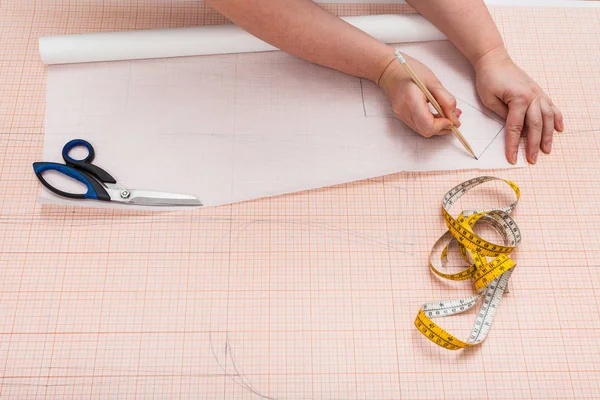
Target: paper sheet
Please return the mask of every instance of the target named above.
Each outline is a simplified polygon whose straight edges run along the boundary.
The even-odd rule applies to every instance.
[[[430,67],[450,92],[456,96],[463,113],[461,130],[480,158],[475,161],[452,135],[428,139],[419,136],[394,117],[388,101],[373,83],[305,62],[282,52],[265,52],[50,66],[48,74],[46,128],[44,160],[60,161],[61,147],[72,138],[85,138],[96,147],[96,163],[110,172],[125,187],[187,193],[197,196],[206,205],[212,206],[322,187],[404,171],[416,171],[512,167],[505,159],[503,124],[481,105],[477,97],[469,64],[447,40],[401,44],[397,47]],[[44,201],[68,203],[45,190],[42,195]],[[74,201],[70,204],[100,207],[104,204]]]
[[[599,9],[495,8],[491,10],[514,60],[539,83],[565,114],[565,134],[556,134],[551,156],[541,155],[536,165],[511,170],[402,173],[334,187],[225,206],[169,213],[87,209],[36,204],[35,197],[41,189],[30,164],[43,159],[46,69],[39,59],[36,40],[42,35],[224,23],[224,19],[198,1],[166,0],[31,0],[2,0],[0,8],[0,255],[0,399],[261,399],[294,400],[317,399],[588,399],[600,397],[600,213],[600,140]],[[511,255],[518,262],[510,292],[502,302],[490,336],[482,346],[459,352],[442,351],[418,333],[413,324],[416,311],[423,302],[473,293],[470,281],[449,285],[432,275],[426,263],[430,247],[446,228],[440,210],[442,196],[450,187],[484,173],[515,181],[523,192],[514,216],[523,233],[524,243]],[[332,5],[326,8],[339,15],[407,12],[406,6]],[[458,335],[468,335],[477,310],[443,325]],[[506,204],[493,193],[484,191],[470,199],[479,206]],[[99,147],[102,164],[112,157]]]

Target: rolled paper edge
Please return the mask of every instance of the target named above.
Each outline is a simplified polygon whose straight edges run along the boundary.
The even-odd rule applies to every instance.
[[[47,65],[164,58],[273,51],[280,50],[232,24],[182,28],[138,30],[54,36],[47,36],[39,38],[39,51],[43,63]],[[442,40],[447,40],[446,36],[423,17],[417,14],[401,14],[399,15],[378,15],[343,17],[345,21],[377,39],[387,44]]]

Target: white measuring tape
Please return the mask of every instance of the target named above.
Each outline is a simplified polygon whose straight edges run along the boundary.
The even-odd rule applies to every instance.
[[[501,300],[507,288],[515,264],[508,256],[521,242],[521,234],[514,220],[509,215],[515,207],[520,197],[520,189],[512,182],[493,177],[485,176],[472,179],[452,188],[443,198],[443,210],[448,231],[437,240],[430,254],[430,268],[439,277],[450,280],[459,281],[470,279],[474,280],[475,295],[463,298],[424,304],[421,308],[415,321],[415,326],[430,340],[442,347],[451,350],[456,350],[476,345],[484,341],[490,329]],[[508,206],[500,209],[462,211],[457,219],[451,216],[449,210],[458,199],[476,186],[493,180],[503,181],[512,188],[516,196],[516,200]],[[458,339],[434,323],[432,319],[458,314],[473,308],[482,299],[482,303],[470,335],[466,342]],[[434,266],[434,254],[443,245],[440,262],[445,263],[449,246],[453,243],[457,244],[462,258],[471,266],[461,272],[453,274],[445,274]],[[482,238],[472,231],[475,225],[487,225],[500,234],[503,239],[504,245],[494,244]]]

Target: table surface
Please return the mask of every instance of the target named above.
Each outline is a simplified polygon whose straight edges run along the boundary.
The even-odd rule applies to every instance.
[[[100,0],[87,2],[63,0],[0,0],[0,397],[13,398],[172,398],[176,397],[304,399],[405,398],[600,398],[600,260],[599,227],[600,65],[600,13],[599,9],[492,8],[492,13],[515,60],[545,89],[565,114],[566,132],[556,135],[553,155],[541,157],[537,165],[508,171],[467,171],[397,174],[334,187],[220,207],[170,213],[85,209],[35,204],[39,188],[30,164],[41,159],[44,138],[45,70],[37,51],[37,39],[44,35],[226,23],[224,18],[200,2],[178,0]],[[433,277],[426,266],[429,249],[444,229],[440,206],[443,193],[462,181],[485,173],[512,180],[522,188],[522,199],[514,214],[525,239],[513,256],[518,263],[488,339],[481,346],[453,353],[436,347],[418,333],[412,324],[421,303],[471,294],[470,285],[450,285]],[[408,12],[408,5],[328,5],[324,6],[340,16]],[[474,313],[441,324],[467,337]],[[492,198],[483,192],[473,198],[481,204]]]

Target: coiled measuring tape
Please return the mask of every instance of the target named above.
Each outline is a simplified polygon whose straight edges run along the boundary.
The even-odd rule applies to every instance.
[[[415,325],[423,335],[441,347],[451,350],[456,350],[476,345],[484,341],[490,329],[501,300],[507,288],[512,271],[516,265],[508,256],[518,245],[521,240],[520,230],[510,214],[516,206],[520,197],[520,188],[510,181],[488,176],[483,176],[464,182],[447,192],[443,199],[443,211],[448,231],[438,239],[431,251],[428,264],[433,273],[442,278],[454,281],[473,279],[476,293],[470,297],[424,304],[421,308],[415,321]],[[470,210],[462,211],[456,220],[450,213],[450,208],[461,197],[473,188],[490,181],[502,181],[511,187],[517,199],[507,207],[487,210]],[[473,308],[479,301],[483,300],[470,335],[467,341],[461,341],[434,323],[432,319],[459,314]],[[443,265],[447,260],[448,248],[453,243],[457,244],[461,257],[471,266],[458,273],[447,275],[434,266],[434,255],[444,245],[440,259]],[[504,245],[495,244],[480,237],[472,230],[475,225],[487,225],[496,231],[503,239]]]

